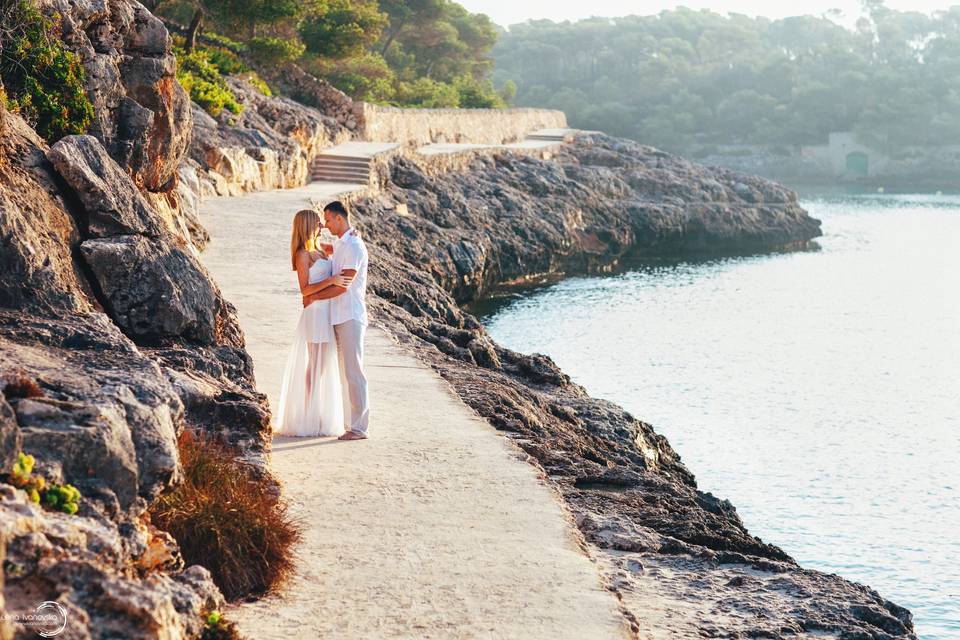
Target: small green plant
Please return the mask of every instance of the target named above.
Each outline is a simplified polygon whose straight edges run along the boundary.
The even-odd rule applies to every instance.
[[[201,635],[201,640],[240,640],[241,637],[235,623],[227,621],[219,611],[211,611],[206,617],[204,630]]]
[[[32,502],[42,505],[50,509],[59,511],[72,515],[78,511],[81,494],[73,485],[53,483],[47,484],[44,477],[33,474],[35,458],[31,455],[20,452],[17,460],[13,465],[11,470],[4,479],[10,484],[25,491]]]
[[[94,116],[92,105],[84,90],[84,70],[77,56],[65,48],[59,37],[61,24],[43,15],[30,0],[2,0],[0,6],[0,74],[7,93],[6,101],[8,109],[18,113],[34,127],[38,134],[51,143],[67,135],[85,133]]]
[[[265,96],[272,97],[273,93],[268,84],[254,72],[240,75],[245,79],[261,93]]]
[[[177,57],[178,65],[176,76],[183,87],[194,101],[212,116],[216,117],[225,109],[235,114],[242,113],[243,105],[239,103],[224,79],[220,69],[212,63],[207,52],[198,48],[189,54],[178,47],[174,49]]]
[[[71,515],[76,513],[78,509],[78,504],[81,496],[79,491],[74,486],[69,484],[63,485],[52,483],[43,494],[43,504],[48,507],[54,510],[58,510]]]

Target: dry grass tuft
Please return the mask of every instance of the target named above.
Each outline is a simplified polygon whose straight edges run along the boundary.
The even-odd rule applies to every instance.
[[[177,541],[186,564],[200,564],[211,571],[214,580],[229,601],[260,594],[273,590],[292,574],[294,545],[301,539],[301,529],[288,514],[286,504],[273,495],[268,484],[256,478],[249,468],[237,459],[238,453],[232,446],[208,436],[185,429],[178,441],[185,481],[158,500],[151,509],[151,520],[156,526],[169,532]]]
[[[44,393],[35,380],[22,371],[16,370],[5,373],[0,378],[0,388],[7,399],[15,399],[43,397]]]

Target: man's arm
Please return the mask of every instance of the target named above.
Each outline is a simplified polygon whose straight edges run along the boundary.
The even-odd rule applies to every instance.
[[[331,285],[316,293],[303,296],[303,306],[305,307],[315,301],[329,299],[337,297],[346,292],[348,288],[335,285]],[[352,279],[357,273],[355,269],[345,269],[338,275],[347,277]]]

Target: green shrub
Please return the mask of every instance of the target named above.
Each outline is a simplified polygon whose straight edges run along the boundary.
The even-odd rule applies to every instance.
[[[320,58],[307,58],[302,62],[307,71],[319,78],[324,78],[337,88],[356,99],[380,103],[388,103],[393,99],[395,91],[394,82],[394,73],[382,57],[372,52],[360,58],[350,58],[342,60],[332,60]]]
[[[273,589],[294,569],[294,546],[301,536],[300,529],[289,516],[285,505],[272,494],[268,485],[253,475],[247,466],[237,460],[238,452],[233,448],[211,437],[185,430],[177,442],[185,480],[151,506],[151,520],[156,526],[169,532],[177,541],[187,564],[201,564],[210,570],[215,582],[227,598],[233,600],[251,594],[258,594]]]
[[[85,133],[94,116],[93,107],[84,90],[84,70],[77,56],[65,48],[59,39],[60,25],[42,14],[30,0],[1,0],[0,7],[0,76],[7,92],[7,108],[18,113],[45,139],[51,143],[67,135]]]
[[[459,106],[463,108],[503,108],[505,104],[501,96],[497,93],[489,80],[478,80],[470,76],[463,76],[456,78],[454,84],[459,94]]]
[[[256,61],[266,64],[277,64],[298,59],[302,56],[305,50],[305,45],[298,40],[275,37],[254,37],[247,44],[247,51]]]
[[[225,109],[235,114],[241,113],[243,108],[225,81],[218,66],[212,63],[208,52],[198,48],[188,54],[182,48],[174,47],[177,58],[177,78],[192,100],[212,116],[216,117]]]
[[[411,83],[402,82],[398,84],[394,102],[399,106],[425,108],[454,108],[460,106],[460,96],[457,88],[447,83],[440,82],[427,78],[420,78]]]
[[[236,54],[240,54],[244,51],[245,47],[242,43],[233,40],[220,34],[213,32],[204,30],[200,38],[205,42],[228,50]]]
[[[245,72],[251,70],[241,60],[237,54],[230,50],[222,47],[206,46],[202,46],[197,48],[205,53],[210,63],[217,67],[222,75],[231,75]]]

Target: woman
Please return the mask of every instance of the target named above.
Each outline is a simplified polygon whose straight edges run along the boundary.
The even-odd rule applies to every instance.
[[[342,392],[336,343],[330,319],[330,300],[317,300],[302,310],[284,374],[276,420],[276,434],[286,436],[338,436],[344,432]],[[314,210],[300,210],[294,218],[290,249],[292,268],[296,272],[301,296],[308,296],[332,286],[349,287],[350,278],[332,274],[332,262],[324,249],[330,247],[319,244],[319,234],[322,228],[319,215]]]

